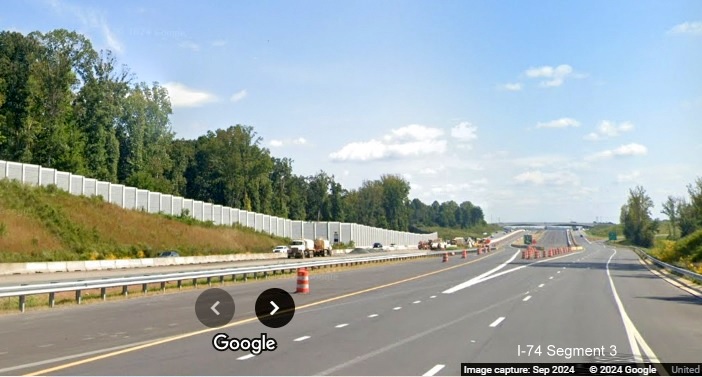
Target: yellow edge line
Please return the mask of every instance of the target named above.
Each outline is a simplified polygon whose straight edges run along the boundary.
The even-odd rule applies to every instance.
[[[26,374],[23,376],[29,376],[46,375],[53,372],[112,357],[131,352],[182,339],[202,334],[236,326],[255,321],[258,317],[252,317],[241,320],[216,328],[210,328],[187,333],[170,337],[144,344],[88,358]],[[307,308],[350,297],[412,281],[474,263],[485,258],[484,257],[442,269],[397,281],[374,287],[353,292],[307,304],[296,308],[298,310]],[[497,254],[501,250],[497,250],[493,255]]]

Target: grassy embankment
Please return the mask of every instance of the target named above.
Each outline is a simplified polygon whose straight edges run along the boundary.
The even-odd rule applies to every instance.
[[[260,252],[268,252],[278,244],[286,244],[288,240],[275,237],[240,226],[216,226],[210,222],[201,222],[185,216],[170,216],[123,209],[105,202],[99,197],[82,197],[71,195],[55,187],[29,187],[14,181],[0,180],[0,262],[59,261],[153,257],[163,250],[177,250],[182,256]]]
[[[437,227],[421,227],[421,230],[428,233],[437,232],[438,236],[444,240],[449,241],[457,237],[461,237],[482,238],[487,237],[483,234],[486,233],[489,235],[503,229],[499,225],[491,224],[477,226],[464,229],[457,228]]]
[[[654,245],[652,248],[640,248],[659,260],[702,274],[702,229],[684,238],[676,240],[668,240],[669,230],[668,221],[662,221],[659,226]],[[622,225],[599,225],[587,231],[588,238],[595,239],[607,239],[610,231],[616,231],[618,239],[613,243],[624,246],[631,246],[630,242],[624,238]]]

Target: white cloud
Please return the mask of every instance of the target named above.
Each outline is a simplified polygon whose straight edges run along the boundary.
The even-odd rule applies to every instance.
[[[444,131],[440,129],[415,124],[391,130],[391,132],[383,137],[379,140],[373,139],[369,141],[358,142],[354,142],[347,144],[337,151],[330,154],[329,157],[334,161],[370,161],[395,158],[402,158],[415,157],[425,155],[433,155],[446,153],[446,140],[440,139],[443,135]]]
[[[629,173],[618,174],[617,177],[617,182],[622,183],[627,183],[636,182],[637,178],[641,175],[639,171],[633,171]]]
[[[48,4],[52,7],[55,12],[61,15],[67,13],[72,16],[78,18],[84,27],[94,30],[99,31],[102,35],[104,42],[110,50],[116,53],[122,53],[124,48],[122,43],[111,29],[103,12],[96,12],[94,9],[82,7],[57,0],[48,0]]]
[[[551,166],[561,166],[565,164],[567,160],[565,157],[557,155],[543,155],[539,156],[533,156],[517,158],[513,159],[512,163],[517,166],[526,167],[536,169]]]
[[[248,90],[244,89],[240,91],[236,93],[235,93],[230,97],[230,101],[233,102],[237,102],[247,97],[248,95],[247,91]]]
[[[667,32],[670,34],[685,34],[698,35],[702,35],[702,22],[697,21],[695,22],[685,22],[674,26]]]
[[[450,133],[453,138],[463,142],[468,142],[477,139],[477,126],[473,126],[470,122],[462,122],[457,125],[451,129]]]
[[[526,171],[514,177],[514,180],[519,183],[538,185],[554,185],[558,186],[565,185],[570,185],[577,186],[580,182],[578,176],[571,172],[566,171],[562,172],[545,173],[539,170],[532,171]]]
[[[554,120],[547,122],[541,122],[537,123],[537,128],[559,128],[576,127],[580,127],[580,122],[574,119],[570,118],[562,118]]]
[[[509,91],[521,91],[522,89],[522,84],[520,83],[507,83],[500,86],[501,89]]]
[[[635,143],[630,143],[611,150],[605,150],[594,154],[586,158],[588,160],[595,160],[610,159],[616,157],[621,157],[636,156],[647,155],[648,149],[643,145]]]
[[[545,87],[557,87],[563,84],[566,79],[571,77],[576,78],[584,77],[580,74],[575,74],[573,68],[569,65],[563,64],[555,67],[549,66],[534,67],[530,68],[525,71],[526,76],[530,78],[543,79],[540,83],[540,86]]]
[[[303,145],[307,144],[307,140],[303,137],[299,137],[294,139],[279,140],[275,139],[270,141],[269,144],[272,147],[279,147],[291,145]]]
[[[611,138],[620,135],[621,133],[628,132],[634,129],[634,125],[630,122],[626,121],[618,124],[614,122],[607,120],[603,120],[598,126],[596,132],[592,132],[584,136],[584,139],[593,141],[602,139]]]
[[[211,46],[216,47],[222,47],[226,45],[227,45],[227,41],[223,40],[216,40],[211,42]]]
[[[212,102],[218,99],[213,94],[203,91],[195,90],[177,82],[170,82],[163,85],[168,91],[172,106],[175,108],[180,107],[199,107],[206,103]]]
[[[181,41],[183,42],[179,43],[179,47],[191,50],[191,51],[196,52],[200,50],[200,46],[197,44],[191,41]]]

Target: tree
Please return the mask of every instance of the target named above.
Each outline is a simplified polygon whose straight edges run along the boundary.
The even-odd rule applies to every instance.
[[[407,210],[408,196],[410,189],[409,183],[402,177],[398,175],[383,175],[380,180],[380,184],[382,187],[382,204],[389,229],[405,231],[409,228],[409,214]]]
[[[36,136],[36,130],[32,128],[32,123],[30,119],[30,98],[31,94],[30,79],[32,65],[42,53],[42,49],[35,39],[25,37],[22,33],[2,31],[0,35],[0,77],[2,81],[0,85],[0,122],[0,159],[23,162],[30,162],[32,158],[32,151]]]
[[[669,222],[669,231],[670,233],[669,238],[674,239],[676,236],[677,216],[678,212],[678,200],[672,196],[668,196],[667,201],[662,204],[663,210],[660,212],[668,216]]]
[[[634,189],[630,189],[630,193],[627,204],[623,205],[621,209],[620,220],[624,227],[623,232],[625,236],[632,244],[644,247],[648,247],[652,246],[658,225],[658,221],[653,221],[650,216],[650,210],[654,206],[653,202],[646,193],[643,187],[638,186]]]

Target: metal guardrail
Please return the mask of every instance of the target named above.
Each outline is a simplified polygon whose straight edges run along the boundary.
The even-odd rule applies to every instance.
[[[651,256],[644,251],[638,248],[634,248],[635,252],[645,259],[661,267],[669,270],[681,275],[697,281],[702,283],[702,275],[667,263],[661,261]]]
[[[48,294],[50,308],[55,306],[55,294],[61,292],[76,291],[76,303],[80,304],[82,296],[82,291],[100,289],[102,299],[106,301],[108,288],[115,288],[122,287],[122,295],[128,296],[128,286],[142,285],[142,291],[147,293],[148,285],[160,283],[161,290],[165,292],[166,284],[174,281],[180,289],[183,281],[192,279],[194,286],[201,279],[206,279],[209,286],[213,278],[219,278],[219,282],[224,282],[226,276],[232,276],[232,281],[236,281],[236,275],[242,276],[244,282],[251,276],[256,279],[262,272],[265,279],[271,273],[283,273],[287,270],[291,272],[299,268],[331,267],[345,265],[353,265],[395,260],[413,259],[443,254],[445,252],[423,252],[362,257],[328,259],[316,261],[308,260],[281,264],[196,271],[158,274],[152,275],[97,279],[21,285],[0,287],[0,298],[7,297],[19,297],[19,310],[25,312],[26,296]]]
[[[272,272],[274,276],[279,271],[282,275],[287,270],[291,272],[299,268],[331,267],[344,265],[348,266],[353,265],[386,261],[412,259],[441,255],[451,251],[441,250],[439,251],[429,251],[401,254],[390,254],[361,257],[351,257],[317,260],[305,260],[278,264],[205,270],[124,277],[30,284],[0,287],[0,298],[11,297],[19,297],[19,311],[24,312],[26,305],[26,297],[32,295],[49,294],[49,307],[55,307],[55,293],[74,291],[76,303],[80,305],[82,297],[82,291],[100,289],[102,301],[107,299],[107,289],[122,287],[122,295],[128,296],[128,286],[142,285],[142,292],[146,293],[150,284],[160,283],[160,291],[165,291],[167,282],[175,282],[180,289],[184,280],[191,280],[196,287],[199,279],[207,279],[207,284],[211,285],[212,278],[219,278],[219,282],[225,282],[225,276],[232,276],[232,281],[236,281],[236,276],[240,274],[245,282],[250,274],[255,279],[262,273],[264,278]],[[515,235],[518,231],[493,240],[496,243]]]

